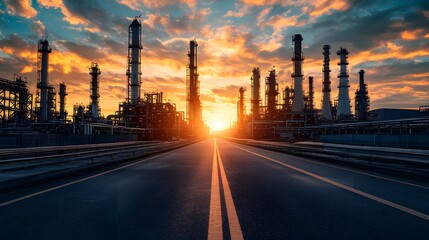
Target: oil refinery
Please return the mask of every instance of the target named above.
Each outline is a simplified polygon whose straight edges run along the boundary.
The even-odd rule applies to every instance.
[[[250,113],[246,115],[244,101],[244,87],[238,88],[237,114],[237,122],[231,135],[240,138],[246,138],[260,140],[289,141],[317,141],[333,143],[413,147],[427,148],[426,142],[429,138],[429,106],[420,106],[418,110],[400,109],[377,109],[370,111],[370,100],[368,86],[365,82],[365,73],[363,69],[359,71],[358,86],[355,94],[354,115],[351,110],[351,99],[349,93],[350,86],[349,81],[348,59],[349,51],[345,48],[340,48],[335,54],[339,56],[338,67],[338,96],[331,102],[330,53],[330,45],[323,45],[322,92],[322,104],[321,109],[314,109],[314,76],[308,76],[308,90],[304,92],[303,85],[304,76],[303,71],[304,55],[302,49],[303,35],[297,34],[292,37],[294,48],[292,59],[293,71],[291,75],[293,85],[287,86],[281,91],[283,94],[282,103],[277,102],[280,96],[275,68],[268,69],[265,88],[265,104],[261,105],[262,101],[260,95],[261,89],[260,78],[261,72],[259,67],[253,68],[251,72]]]
[[[164,100],[163,92],[142,92],[146,84],[142,80],[142,24],[139,16],[132,20],[128,28],[126,83],[126,98],[119,103],[116,112],[105,116],[101,114],[100,101],[100,84],[103,84],[102,66],[93,61],[89,66],[89,105],[77,104],[73,106],[73,112],[70,117],[66,110],[67,86],[63,83],[58,84],[58,102],[56,88],[49,82],[49,55],[53,51],[47,38],[39,39],[37,47],[37,77],[36,94],[34,98],[25,79],[18,76],[11,80],[1,78],[0,112],[1,134],[5,146],[28,146],[61,145],[83,143],[97,143],[136,140],[171,140],[183,138],[198,139],[207,135],[209,131],[202,117],[203,104],[200,98],[200,82],[198,68],[198,44],[195,38],[189,41],[188,60],[186,67],[186,105],[186,113],[177,109],[175,103]],[[421,106],[419,110],[390,109],[398,116],[394,119],[383,118],[385,110],[379,109],[370,112],[370,99],[363,68],[359,73],[359,86],[355,94],[353,115],[350,95],[348,50],[342,47],[335,53],[339,57],[338,66],[338,95],[332,102],[331,95],[331,45],[322,45],[323,64],[321,80],[304,75],[303,35],[295,33],[292,37],[293,52],[291,60],[293,68],[290,76],[293,84],[279,89],[277,70],[274,66],[268,70],[265,80],[265,96],[262,100],[261,68],[257,67],[251,68],[250,113],[246,114],[246,87],[238,88],[237,121],[229,132],[233,137],[287,141],[298,141],[305,140],[333,142],[370,144],[376,141],[372,139],[374,134],[399,134],[406,133],[414,136],[406,140],[405,146],[418,146],[422,139],[427,137],[428,129],[427,115],[429,111],[427,106]],[[316,109],[314,98],[314,81],[321,81],[323,85],[321,109]],[[388,144],[404,145],[404,140],[398,140]],[[308,78],[308,89],[304,91],[304,82]],[[401,114],[407,116],[405,122],[400,119]],[[426,133],[418,135],[412,133]]]
[[[128,53],[126,75],[127,81],[126,86],[127,92],[126,99],[118,104],[118,111],[105,117],[101,115],[99,86],[103,83],[101,66],[93,61],[89,67],[89,105],[78,104],[74,105],[72,116],[68,117],[66,109],[67,87],[64,83],[59,84],[58,101],[59,107],[57,107],[57,95],[55,86],[51,85],[49,81],[49,54],[55,50],[50,47],[48,39],[43,37],[38,43],[37,54],[37,88],[35,99],[31,93],[26,80],[18,76],[11,80],[1,78],[0,113],[2,145],[14,147],[95,143],[137,140],[172,140],[182,138],[198,139],[207,134],[208,130],[202,119],[202,108],[200,98],[200,87],[198,77],[198,45],[195,39],[190,41],[188,54],[189,60],[186,73],[187,95],[187,104],[186,119],[183,111],[177,111],[175,103],[163,100],[163,92],[146,92],[142,94],[142,88],[144,84],[141,79],[142,50],[143,48],[141,43],[142,27],[140,17],[135,17],[128,28]]]

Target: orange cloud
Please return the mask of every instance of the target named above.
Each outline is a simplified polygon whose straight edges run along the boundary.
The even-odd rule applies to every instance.
[[[324,14],[330,14],[333,10],[342,11],[347,10],[350,6],[349,1],[341,0],[319,0],[317,1],[311,0],[289,1],[279,0],[240,0],[245,4],[259,6],[267,6],[275,4],[279,4],[283,6],[295,6],[302,7],[304,13],[309,14],[313,19]]]
[[[21,73],[29,73],[33,71],[33,67],[31,66],[24,66],[20,72]]]
[[[67,9],[62,0],[37,0],[40,5],[46,8],[53,8],[60,9],[62,14],[65,15],[63,19],[73,25],[84,24],[82,25],[87,25],[90,23],[85,19],[77,16],[73,14]]]
[[[347,10],[350,6],[347,1],[341,0],[320,0],[316,1],[310,0],[308,0],[303,3],[310,6],[307,11],[309,12],[310,16],[315,17],[321,16],[322,15],[326,13],[326,14],[330,14],[333,10],[342,11]]]
[[[26,18],[33,18],[37,16],[37,11],[32,7],[31,0],[5,0],[6,5],[9,14],[16,15]]]
[[[404,40],[413,40],[417,38],[417,31],[403,31],[401,35]]]
[[[156,9],[164,7],[175,4],[185,4],[189,6],[190,7],[194,7],[196,1],[194,0],[165,0],[161,1],[145,0],[132,1],[124,0],[118,0],[117,2],[123,5],[127,6],[131,9],[136,10],[140,10],[145,7],[148,8],[154,8]]]
[[[11,47],[5,46],[1,48],[0,49],[0,50],[6,54],[11,55],[13,55],[14,51],[15,50]]]

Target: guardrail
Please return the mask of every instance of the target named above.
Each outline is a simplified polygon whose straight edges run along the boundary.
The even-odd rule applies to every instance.
[[[368,164],[377,163],[382,163],[399,164],[404,166],[408,169],[417,169],[422,170],[429,169],[429,150],[411,149],[403,149],[379,147],[357,146],[317,143],[289,143],[277,142],[259,141],[248,139],[226,138],[231,141],[243,144],[274,150],[291,154],[309,157],[330,158],[328,159],[342,161],[359,160],[367,162]]]
[[[73,147],[67,148],[68,152],[43,156],[39,156],[12,158],[4,160],[0,160],[0,192],[8,191],[15,188],[51,179],[60,178],[77,173],[83,170],[94,169],[101,166],[118,162],[131,160],[181,147],[193,143],[186,140],[171,142],[162,142],[142,143],[130,146],[116,145],[109,144],[102,146],[88,146],[83,149],[89,149],[100,148],[95,150],[79,151]],[[57,151],[57,149],[45,149],[44,153],[51,153]]]
[[[80,152],[86,150],[109,149],[120,148],[126,146],[132,146],[152,144],[156,143],[160,143],[160,141],[133,141],[129,142],[110,143],[98,144],[75,145],[61,146],[36,147],[28,148],[20,148],[4,149],[0,149],[0,162],[3,160],[20,157],[28,157],[47,156],[49,155],[66,153],[71,151],[76,152],[76,151]]]

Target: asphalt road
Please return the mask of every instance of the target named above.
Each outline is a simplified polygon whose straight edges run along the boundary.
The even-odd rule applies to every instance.
[[[42,185],[0,196],[0,239],[223,239],[418,239],[429,239],[429,186],[421,183],[351,169],[233,143],[219,139],[210,139],[124,166],[85,176]]]

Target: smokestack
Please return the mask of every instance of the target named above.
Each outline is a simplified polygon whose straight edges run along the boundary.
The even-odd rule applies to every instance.
[[[139,19],[141,17],[136,17],[129,26],[129,34],[128,45],[129,43],[128,52],[128,66],[126,75],[128,79],[128,102],[135,104],[140,101],[141,83],[141,52],[142,48],[141,41],[141,23]]]
[[[273,69],[269,71],[269,75],[266,79],[266,88],[267,116],[270,120],[271,119],[277,114],[277,103],[278,89],[278,85],[276,81],[276,75],[274,67]]]
[[[198,75],[198,45],[196,40],[190,40],[190,48],[188,54],[189,59],[189,63],[187,67],[187,83],[186,81],[187,87],[187,116],[190,127],[193,130],[199,130],[199,126],[201,125],[202,121],[202,117],[200,97],[200,89]]]
[[[244,87],[240,87],[239,90],[239,96],[237,104],[237,122],[240,127],[242,127],[242,125],[244,122],[245,111],[244,98],[244,94],[246,90]]]
[[[304,57],[302,51],[302,43],[303,37],[299,34],[295,34],[292,38],[294,46],[294,57],[293,55],[292,60],[294,63],[294,73],[290,76],[295,79],[294,80],[294,95],[292,109],[293,112],[302,112],[304,107],[304,102],[302,82],[303,77],[302,68],[302,63],[304,59]]]
[[[339,88],[338,103],[337,115],[337,119],[350,117],[351,115],[350,103],[349,92],[349,82],[348,78],[349,76],[347,68],[348,63],[347,59],[349,54],[348,50],[344,48],[340,48],[340,50],[336,52],[338,53],[336,54],[340,56],[340,62],[337,64],[340,65],[340,73],[337,78],[340,78]]]
[[[59,95],[60,99],[59,102],[60,106],[59,111],[59,116],[60,120],[64,121],[66,120],[66,116],[67,114],[65,110],[66,98],[67,94],[68,95],[66,91],[66,86],[64,83],[60,83],[59,86]]]
[[[360,121],[364,121],[368,120],[368,116],[369,106],[370,105],[369,100],[368,92],[367,88],[367,84],[365,84],[364,77],[364,70],[360,70],[359,75],[359,87],[356,91],[355,98],[355,114],[359,122]]]
[[[360,69],[359,76],[359,84],[360,90],[365,90],[364,74],[366,72],[362,69],[361,71]]]
[[[259,113],[260,107],[260,71],[259,67],[257,68],[253,68],[252,72],[251,83],[251,94],[252,114],[252,119],[257,121],[260,117],[260,111]]]
[[[49,86],[48,79],[49,55],[51,53],[52,49],[50,48],[48,40],[46,38],[42,38],[38,44],[38,65],[37,63],[38,81],[37,88],[40,89],[40,118],[41,122],[46,122],[48,119],[49,106],[48,105],[48,90]]]
[[[330,51],[330,45],[324,45],[323,50],[324,59],[323,70],[324,75],[323,76],[323,93],[322,110],[321,115],[322,119],[328,120],[332,120],[331,105],[331,101],[330,96],[331,90],[330,83],[331,85],[330,76],[330,57],[329,59]]]
[[[309,109],[311,112],[314,108],[314,93],[313,80],[313,76],[309,76],[308,81],[309,79]]]
[[[101,74],[101,72],[97,63],[93,62],[92,61],[89,74],[91,75],[90,90],[91,110],[92,117],[95,119],[98,119],[100,110],[99,107],[99,96],[100,98],[99,91],[99,77]]]

